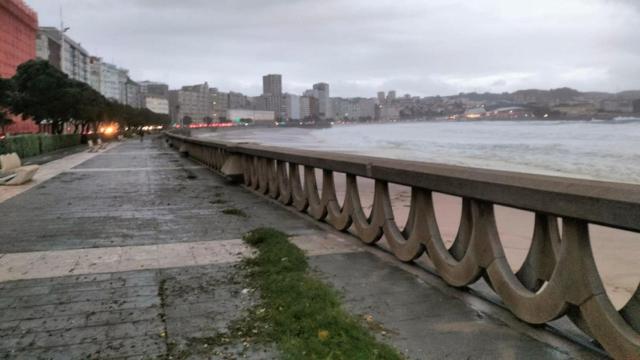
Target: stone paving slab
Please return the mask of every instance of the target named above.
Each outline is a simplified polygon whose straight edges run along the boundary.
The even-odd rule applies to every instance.
[[[588,352],[573,353],[566,348],[558,348],[530,337],[525,333],[511,328],[491,316],[478,311],[459,299],[453,298],[409,273],[393,266],[368,252],[355,252],[311,257],[310,262],[317,275],[342,293],[348,311],[374,321],[380,339],[389,343],[401,351],[410,359],[593,359],[603,358],[600,354]]]
[[[225,331],[230,322],[243,314],[246,309],[256,302],[253,294],[245,294],[241,284],[235,275],[237,270],[230,264],[115,273],[14,281],[0,284],[0,302],[4,303],[0,317],[0,358],[49,359],[114,358],[137,356],[148,358],[162,358],[166,354],[168,342],[177,347],[186,345],[192,337],[212,336],[221,331]]]
[[[276,205],[263,200],[241,187],[227,185],[226,181],[199,165],[174,153],[168,153],[162,142],[158,140],[141,143],[130,141],[110,150],[94,155],[78,165],[79,160],[71,163],[74,167],[72,172],[64,171],[44,183],[39,183],[28,191],[0,203],[0,228],[2,232],[0,239],[0,253],[28,252],[85,248],[160,244],[240,238],[249,229],[265,226],[273,226],[288,233],[303,234],[312,230],[311,223],[289,215],[287,211]],[[247,217],[222,214],[226,208],[236,208],[245,212]],[[135,167],[139,169],[127,171],[117,170]],[[84,169],[92,169],[97,171],[77,172]]]
[[[0,186],[0,204],[13,197],[19,195],[68,170],[100,154],[100,152],[95,152],[91,153],[87,151],[75,153],[75,150],[73,154],[60,159],[53,160],[41,165],[38,171],[30,182],[19,186]],[[121,143],[110,143],[105,150],[108,149],[115,149]],[[39,163],[39,161],[33,161],[33,163]],[[28,161],[24,164],[31,163],[31,162]]]
[[[3,254],[0,258],[0,282],[25,279],[61,277],[73,274],[86,274],[119,272],[148,269],[154,269],[180,267],[238,262],[244,257],[251,255],[252,250],[239,239],[233,240],[220,240],[213,243],[209,241],[171,244],[81,249]]]
[[[138,270],[182,267],[239,262],[243,258],[252,255],[253,250],[240,239],[136,246],[78,249],[0,254],[0,283],[8,281],[41,278],[52,278],[73,275],[121,272]],[[291,241],[302,249],[310,256],[363,251],[362,249],[331,233],[320,232],[291,237]]]

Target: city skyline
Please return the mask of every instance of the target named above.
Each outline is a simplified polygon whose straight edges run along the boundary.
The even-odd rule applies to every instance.
[[[200,1],[168,2],[133,1],[117,7],[93,1],[54,1],[30,0],[29,4],[39,13],[41,26],[57,26],[59,22],[59,4],[63,5],[65,25],[71,27],[69,34],[87,47],[90,52],[104,55],[105,60],[130,69],[132,78],[166,81],[172,88],[207,81],[222,90],[257,95],[261,93],[260,76],[269,73],[284,74],[283,92],[301,93],[311,85],[320,81],[329,83],[335,96],[360,96],[373,97],[378,90],[391,89],[420,96],[447,95],[473,91],[501,92],[529,88],[549,89],[567,86],[584,91],[602,91],[615,92],[639,88],[637,80],[640,76],[640,35],[634,29],[640,27],[640,8],[633,1],[617,0],[566,1],[560,6],[548,0],[529,5],[521,1],[506,2],[493,0],[480,4],[433,2],[426,4],[414,2],[401,7],[388,2],[377,2],[366,7],[362,3],[331,1],[316,4],[304,1],[267,3],[246,1],[209,3]]]

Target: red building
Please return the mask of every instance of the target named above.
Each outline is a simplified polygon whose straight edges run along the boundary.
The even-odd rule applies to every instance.
[[[38,20],[36,12],[28,6],[21,0],[0,0],[0,77],[6,78],[13,77],[19,64],[36,57],[36,39],[38,28]],[[14,124],[5,127],[5,131],[9,133],[14,133],[37,132],[39,127],[31,120],[23,120],[19,117],[14,117]]]

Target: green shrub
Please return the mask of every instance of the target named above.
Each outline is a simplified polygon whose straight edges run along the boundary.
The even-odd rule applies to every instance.
[[[30,135],[26,135],[10,136],[0,141],[0,154],[16,152],[21,158],[25,158],[35,156],[44,153],[53,151],[67,147],[78,145],[80,144],[80,134],[74,134],[50,135],[46,134],[34,134]]]
[[[41,147],[41,152],[44,153],[72,146],[79,145],[81,138],[79,134],[71,134],[53,135],[40,135]]]
[[[4,149],[4,153],[11,153],[15,152],[22,158],[34,156],[40,154],[40,145],[39,138],[34,135],[19,135],[17,136],[9,136],[1,141],[5,144],[0,147]]]

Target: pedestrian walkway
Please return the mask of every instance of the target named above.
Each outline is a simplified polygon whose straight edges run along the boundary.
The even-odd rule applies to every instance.
[[[343,293],[346,308],[369,323],[376,335],[413,359],[482,359],[597,358],[601,356],[542,329],[535,329],[492,311],[493,307],[463,292],[446,287],[433,276],[394,261],[379,250],[362,245],[350,237],[329,230],[239,186],[230,184],[205,168],[168,149],[159,137],[143,142],[129,141],[98,154],[79,153],[57,161],[49,176],[9,196],[0,194],[0,358],[159,358],[194,338],[210,336],[226,330],[229,324],[257,302],[256,295],[243,289],[238,261],[253,252],[239,239],[249,230],[268,225],[292,235],[292,241],[307,252],[316,275]],[[211,353],[213,358],[227,358],[229,351],[251,358],[277,358],[277,351],[271,347],[246,349],[243,343]]]

